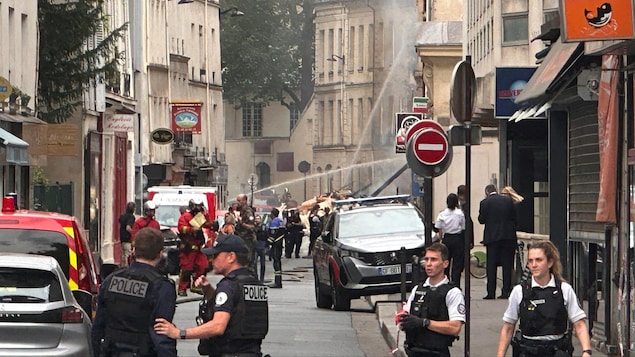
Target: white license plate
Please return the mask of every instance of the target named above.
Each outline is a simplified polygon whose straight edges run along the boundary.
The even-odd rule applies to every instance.
[[[387,275],[392,275],[401,274],[401,265],[394,265],[390,266],[387,266],[379,268],[378,269],[378,275],[382,276]],[[406,272],[411,274],[412,270],[412,265],[407,263],[406,268]]]

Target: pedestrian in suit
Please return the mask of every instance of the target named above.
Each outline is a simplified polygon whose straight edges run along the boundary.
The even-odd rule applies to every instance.
[[[486,264],[487,280],[487,294],[483,299],[494,299],[495,295],[497,278],[497,265],[502,266],[503,279],[502,292],[498,298],[507,299],[511,292],[512,268],[514,255],[517,244],[516,229],[517,219],[514,206],[513,201],[510,197],[498,194],[496,186],[491,184],[486,186],[485,191],[486,198],[480,202],[478,222],[485,225],[483,243],[486,248],[487,260]]]

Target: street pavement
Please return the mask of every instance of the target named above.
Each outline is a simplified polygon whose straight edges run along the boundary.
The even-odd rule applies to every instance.
[[[352,301],[352,309],[356,311],[374,311],[376,322],[384,341],[372,341],[372,335],[363,340],[352,329],[350,314],[315,308],[314,300],[312,263],[310,259],[283,259],[283,289],[269,289],[270,301],[270,331],[263,343],[263,353],[271,353],[272,357],[287,356],[347,356],[384,357],[388,356],[399,357],[406,357],[403,347],[405,336],[394,323],[394,315],[401,309],[400,294],[379,295]],[[461,332],[460,337],[450,349],[452,356],[496,357],[499,333],[502,323],[502,316],[508,304],[508,300],[482,300],[486,293],[486,279],[477,279],[472,277],[470,281],[471,289],[470,340],[469,355],[465,345],[465,327]],[[197,341],[179,341],[179,356],[195,356]],[[175,318],[175,324],[182,326],[192,326],[194,310],[189,306],[189,316]],[[180,297],[176,300],[179,305],[194,305],[196,300],[200,300],[200,296],[190,293],[188,297]],[[271,262],[267,260],[265,280],[273,280],[273,271]],[[580,356],[582,350],[578,341],[574,336],[575,356]],[[211,273],[207,276],[213,284],[220,280],[219,276]],[[607,356],[595,350],[593,356]],[[303,243],[302,255],[306,254],[306,247]],[[506,356],[512,357],[511,346]],[[301,349],[294,348],[300,341]],[[184,307],[177,307],[177,316],[180,310]]]

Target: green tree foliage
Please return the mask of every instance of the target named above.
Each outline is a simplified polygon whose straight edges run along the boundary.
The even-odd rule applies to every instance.
[[[50,123],[61,123],[66,121],[82,103],[82,96],[86,88],[99,76],[107,77],[116,70],[119,55],[115,47],[117,39],[122,36],[126,26],[113,30],[108,29],[108,20],[103,11],[103,0],[78,0],[54,4],[47,0],[38,0],[38,17],[40,34],[39,57],[38,109],[40,118]]]
[[[290,108],[303,109],[310,98],[313,88],[313,81],[312,77],[314,32],[313,27],[312,0],[226,0],[222,2],[223,10],[238,7],[245,15],[237,17],[230,16],[231,12],[221,15],[221,57],[223,72],[223,80],[224,98],[238,105],[254,101],[267,103],[277,101]]]

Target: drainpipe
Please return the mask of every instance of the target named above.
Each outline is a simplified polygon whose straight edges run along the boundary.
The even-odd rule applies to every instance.
[[[372,64],[369,64],[369,71],[371,72],[372,94],[373,103],[374,105],[375,97],[375,87],[376,87],[374,78],[375,64],[375,53],[376,37],[375,33],[373,33],[373,37],[371,61]],[[370,4],[370,0],[366,0],[366,5],[372,10],[373,14],[373,27],[376,32],[376,9]]]

